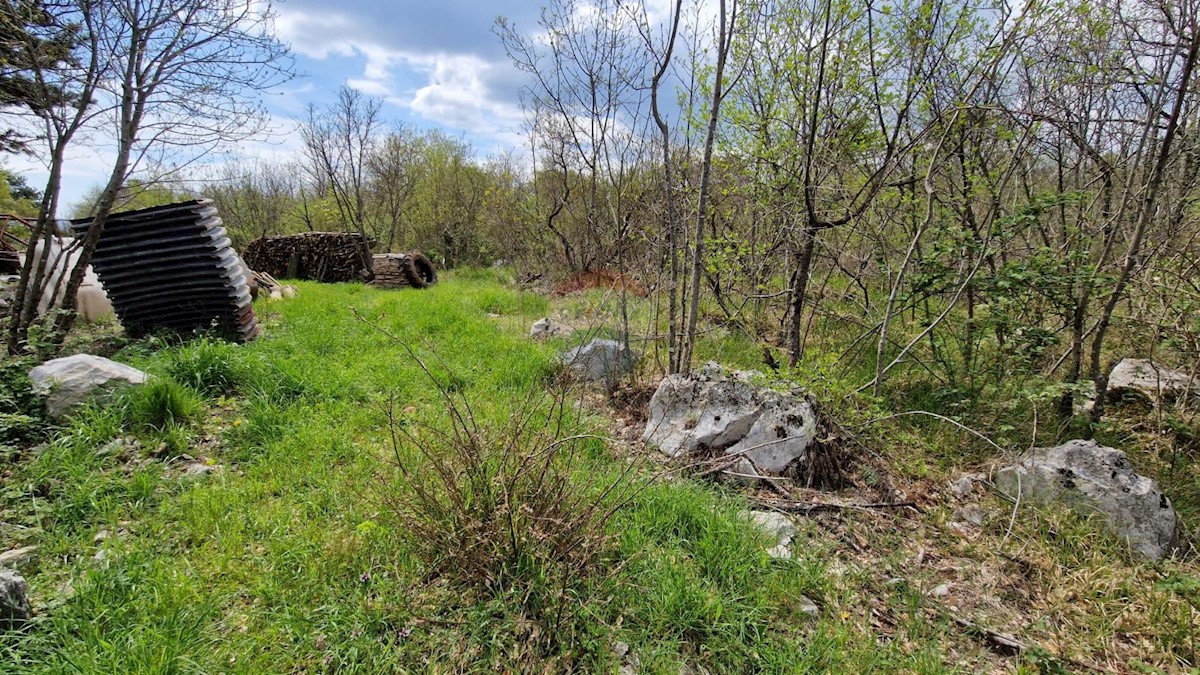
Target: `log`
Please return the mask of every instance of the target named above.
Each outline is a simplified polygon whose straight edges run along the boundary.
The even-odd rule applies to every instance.
[[[371,285],[383,288],[411,287],[420,289],[429,287],[437,282],[437,274],[433,263],[419,251],[412,251],[407,253],[395,254],[376,254],[373,258],[373,268],[375,276]]]
[[[243,258],[252,269],[266,273],[274,277],[302,279],[327,282],[369,281],[373,278],[370,241],[365,235],[358,233],[328,232],[310,232],[292,235],[266,236],[255,240],[248,245],[243,253]]]

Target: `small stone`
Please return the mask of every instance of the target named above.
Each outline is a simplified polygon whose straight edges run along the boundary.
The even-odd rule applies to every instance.
[[[95,454],[100,456],[107,455],[119,455],[126,449],[126,439],[118,437],[108,442],[96,449]]]
[[[786,560],[792,558],[792,552],[789,546],[783,545],[777,545],[766,550],[768,556],[774,559],[781,559]]]
[[[813,617],[818,617],[820,613],[818,605],[811,599],[806,596],[802,595],[798,597],[799,603],[799,609],[800,611]]]
[[[933,589],[933,596],[940,598],[944,598],[950,595],[952,585],[949,583],[942,583]]]
[[[759,511],[750,511],[749,515],[752,522],[767,535],[775,538],[776,544],[767,549],[767,555],[775,559],[791,559],[792,553],[790,545],[797,531],[793,522],[786,516],[777,512]]]
[[[596,339],[582,346],[562,352],[558,357],[579,379],[589,382],[603,382],[612,388],[621,377],[632,370],[636,359],[632,351],[620,342],[604,339]]]
[[[543,339],[569,335],[574,332],[574,329],[567,325],[546,317],[532,324],[530,331],[530,337],[538,339]]]
[[[958,521],[970,524],[977,527],[981,526],[985,520],[986,514],[984,510],[976,505],[968,505],[959,508],[954,511],[953,517]]]
[[[756,486],[760,479],[760,474],[748,458],[743,456],[738,458],[737,462],[721,474],[744,486],[751,487]]]
[[[0,626],[13,626],[22,624],[30,619],[32,615],[28,598],[28,586],[24,578],[15,571],[7,569],[0,569]]]
[[[13,549],[0,553],[0,568],[7,568],[16,569],[30,562],[35,556],[38,546],[34,545],[30,545],[24,547]]]
[[[220,472],[224,469],[222,465],[213,465],[200,462],[195,462],[188,465],[182,474],[186,477],[202,477],[211,474]]]
[[[613,651],[618,658],[623,658],[629,653],[630,649],[629,644],[622,642],[616,642],[613,647]]]
[[[965,474],[950,483],[950,489],[953,495],[960,499],[964,498],[971,494],[974,490],[975,483],[978,479],[975,474]]]

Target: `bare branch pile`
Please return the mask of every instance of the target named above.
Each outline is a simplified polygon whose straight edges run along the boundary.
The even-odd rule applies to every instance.
[[[251,242],[243,253],[243,258],[252,269],[280,278],[303,279],[324,282],[370,281],[373,277],[370,241],[365,235],[358,233],[326,232],[310,232],[292,235],[262,237]]]

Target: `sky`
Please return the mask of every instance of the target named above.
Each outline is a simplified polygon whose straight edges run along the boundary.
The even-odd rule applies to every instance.
[[[524,33],[534,34],[540,12],[540,0],[382,0],[286,0],[276,5],[278,35],[292,47],[299,77],[264,97],[274,134],[239,146],[240,154],[271,159],[289,157],[300,149],[295,120],[302,118],[309,103],[321,107],[332,101],[343,83],[384,100],[384,118],[422,128],[436,128],[467,139],[480,157],[524,144],[520,98],[523,76],[511,64],[493,27],[498,16],[507,17]],[[101,133],[79,141],[64,169],[62,200],[67,212],[88,190],[102,183],[111,167],[112,150]],[[5,164],[37,186],[45,184],[46,170],[36,158],[9,157]]]

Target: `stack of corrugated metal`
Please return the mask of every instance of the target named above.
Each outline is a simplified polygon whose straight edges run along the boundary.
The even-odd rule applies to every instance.
[[[244,267],[235,251],[211,200],[201,199],[175,204],[113,214],[109,217],[92,260],[92,265],[127,332],[139,335],[162,329],[184,334],[200,331],[214,331],[236,340],[247,341],[257,336],[259,329],[253,310]],[[80,219],[70,222],[76,235],[83,235],[93,219]]]

